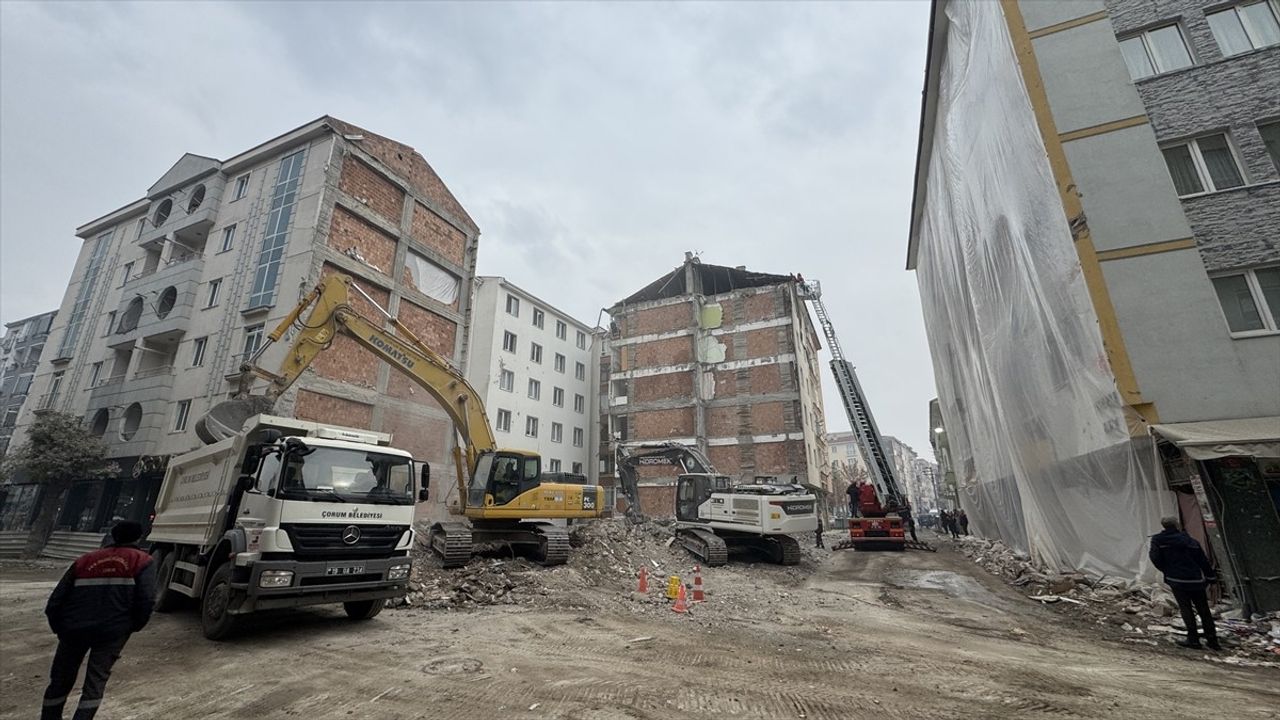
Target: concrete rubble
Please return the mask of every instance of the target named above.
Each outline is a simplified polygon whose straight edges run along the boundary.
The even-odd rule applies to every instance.
[[[1096,623],[1123,642],[1150,645],[1169,645],[1184,637],[1185,630],[1176,601],[1166,586],[1084,573],[1060,573],[1036,566],[1026,554],[1014,551],[999,541],[964,536],[953,544],[976,563],[1034,599]],[[1224,652],[1206,654],[1207,659],[1227,664],[1280,667],[1280,612],[1257,616],[1250,621],[1241,620],[1241,613],[1225,600],[1212,607]]]

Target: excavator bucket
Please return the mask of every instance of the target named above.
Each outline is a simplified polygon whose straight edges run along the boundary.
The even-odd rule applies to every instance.
[[[241,430],[246,420],[256,415],[271,411],[275,402],[270,398],[260,395],[251,395],[225,401],[215,406],[194,425],[197,436],[208,445],[232,436]]]

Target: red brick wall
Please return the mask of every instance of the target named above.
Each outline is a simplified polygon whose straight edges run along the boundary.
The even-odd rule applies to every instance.
[[[339,253],[346,254],[347,250],[354,246],[366,262],[374,266],[384,274],[391,275],[393,271],[396,248],[396,240],[341,207],[335,206],[328,241],[328,245]]]
[[[675,516],[675,508],[676,486],[648,486],[638,488],[641,512],[647,517],[662,518],[671,518]]]
[[[772,319],[786,314],[777,301],[777,295],[781,290],[774,289],[766,292],[760,292],[745,298],[745,317],[741,322],[754,322]]]
[[[447,420],[425,417],[416,412],[408,413],[387,406],[383,410],[381,431],[393,434],[393,446],[409,451],[415,458],[429,460],[435,465],[443,463],[447,457],[446,441],[448,432],[452,431],[452,423]],[[433,466],[433,488],[443,492],[447,486],[451,485],[452,475],[445,476],[443,467],[437,468]]]
[[[393,226],[399,226],[403,207],[404,197],[403,191],[356,157],[348,156],[344,159],[339,182],[339,189],[365,204]]]
[[[660,367],[691,363],[693,359],[693,341],[691,337],[686,336],[642,343],[638,345],[624,348],[623,352],[631,352],[631,361],[626,367],[633,369],[651,367]]]
[[[711,462],[718,472],[727,475],[736,477],[740,472],[740,467],[739,449],[737,445],[730,445],[726,446],[712,446],[708,448],[708,456]]]
[[[775,363],[745,369],[748,378],[746,392],[741,394],[764,394],[781,392],[789,389],[794,391],[794,383],[789,386],[784,384],[784,375],[793,371],[794,366],[790,363]],[[737,375],[739,371],[734,370],[726,371],[714,371],[715,397],[720,398],[732,397],[739,394]]]
[[[345,333],[339,333],[330,347],[318,354],[311,367],[323,377],[367,388],[376,388],[378,367],[381,361]],[[350,300],[353,308],[366,317],[373,319],[380,317],[379,312],[357,293],[352,292]],[[363,280],[356,280],[360,287],[385,308],[389,298],[388,291]],[[341,273],[340,269],[327,264],[322,269],[322,278]]]
[[[784,402],[765,402],[751,405],[749,409],[750,424],[746,427],[742,426],[738,407],[734,406],[708,408],[707,413],[707,422],[708,436],[712,438],[734,437],[740,435],[767,435],[787,432],[785,413],[788,403]]]
[[[689,301],[660,307],[637,310],[623,314],[621,321],[623,337],[629,337],[678,330],[692,327],[694,320],[693,312]]]
[[[303,389],[297,395],[294,414],[296,418],[309,421],[335,424],[364,429],[372,429],[372,406],[367,404],[322,394]]]
[[[464,235],[425,206],[415,201],[412,222],[412,235],[416,240],[440,253],[445,257],[460,265],[464,262],[466,240]]]
[[[664,439],[674,437],[688,437],[694,435],[694,413],[692,408],[676,409],[632,413],[629,420],[630,426],[630,433],[633,439]]]
[[[674,398],[692,400],[693,394],[693,372],[678,372],[652,376],[634,378],[629,381],[631,402],[641,403]]]

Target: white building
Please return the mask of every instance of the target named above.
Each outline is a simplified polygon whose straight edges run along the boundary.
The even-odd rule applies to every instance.
[[[543,472],[579,472],[594,482],[599,475],[593,459],[597,445],[598,361],[597,337],[592,327],[576,320],[501,277],[476,276],[473,287],[470,347],[467,351],[466,376],[481,395],[500,446],[537,452],[543,457]]]

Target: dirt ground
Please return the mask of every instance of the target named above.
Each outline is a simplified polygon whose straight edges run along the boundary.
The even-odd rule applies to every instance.
[[[186,718],[562,718],[568,720],[707,718],[1160,718],[1280,718],[1280,670],[1215,665],[1190,652],[1113,642],[1019,594],[944,545],[939,553],[812,553],[799,569],[737,564],[705,572],[709,597],[689,615],[676,615],[658,598],[638,599],[622,588],[632,569],[613,568],[616,579],[601,578],[574,566],[520,571],[553,574],[554,584],[525,585],[526,601],[469,608],[417,606],[388,610],[372,621],[356,624],[329,607],[260,617],[236,640],[217,644],[203,639],[193,612],[159,616],[130,642],[115,670],[99,719]],[[54,645],[40,612],[58,571],[6,566],[0,570],[0,718],[34,718]],[[653,562],[674,567],[682,562],[673,552]]]

